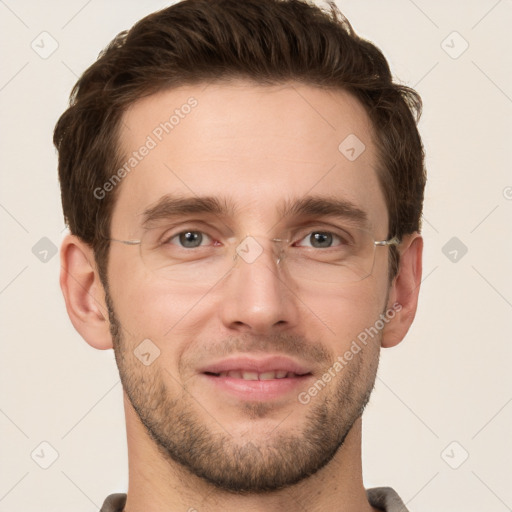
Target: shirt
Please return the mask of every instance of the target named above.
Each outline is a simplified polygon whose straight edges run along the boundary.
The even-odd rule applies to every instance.
[[[384,512],[408,512],[408,511],[403,502],[395,491],[389,487],[380,487],[366,490],[370,504],[374,507],[380,509]],[[101,512],[122,512],[126,501],[126,494],[119,493],[110,495],[107,497],[100,511]]]

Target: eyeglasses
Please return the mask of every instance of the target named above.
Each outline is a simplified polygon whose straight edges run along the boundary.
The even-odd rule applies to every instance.
[[[241,240],[234,237],[218,236],[217,230],[182,226],[178,228],[149,228],[139,240],[123,240],[112,238],[108,240],[131,246],[139,246],[141,259],[146,268],[160,278],[183,283],[212,286],[239,265],[251,265],[263,260],[268,264],[270,255],[276,271],[292,279],[299,279],[327,283],[348,283],[360,281],[372,275],[377,247],[398,246],[401,242],[397,237],[376,241],[368,230],[347,226],[325,229],[304,228],[283,238],[270,238],[262,236],[247,236]]]

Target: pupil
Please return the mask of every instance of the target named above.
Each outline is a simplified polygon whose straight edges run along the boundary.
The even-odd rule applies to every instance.
[[[313,239],[311,244],[315,247],[329,247],[332,243],[332,235],[328,233],[315,233],[312,237]]]
[[[185,247],[197,247],[201,244],[202,240],[202,234],[198,232],[186,232],[179,235],[180,243]]]

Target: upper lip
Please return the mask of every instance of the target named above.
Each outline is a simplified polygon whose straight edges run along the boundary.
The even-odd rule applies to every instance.
[[[258,357],[244,356],[238,356],[232,357],[211,363],[200,369],[201,373],[218,373],[237,370],[242,371],[249,371],[262,373],[281,370],[294,373],[298,375],[303,375],[312,372],[308,367],[288,357],[275,355],[275,356]]]

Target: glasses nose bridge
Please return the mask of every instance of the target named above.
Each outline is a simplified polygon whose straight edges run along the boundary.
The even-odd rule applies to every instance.
[[[284,244],[289,240],[281,238],[271,237],[267,235],[247,235],[236,245],[233,257],[236,260],[241,259],[246,263],[251,264],[261,259],[261,256],[265,253],[271,252],[272,259],[277,265],[283,260]]]

